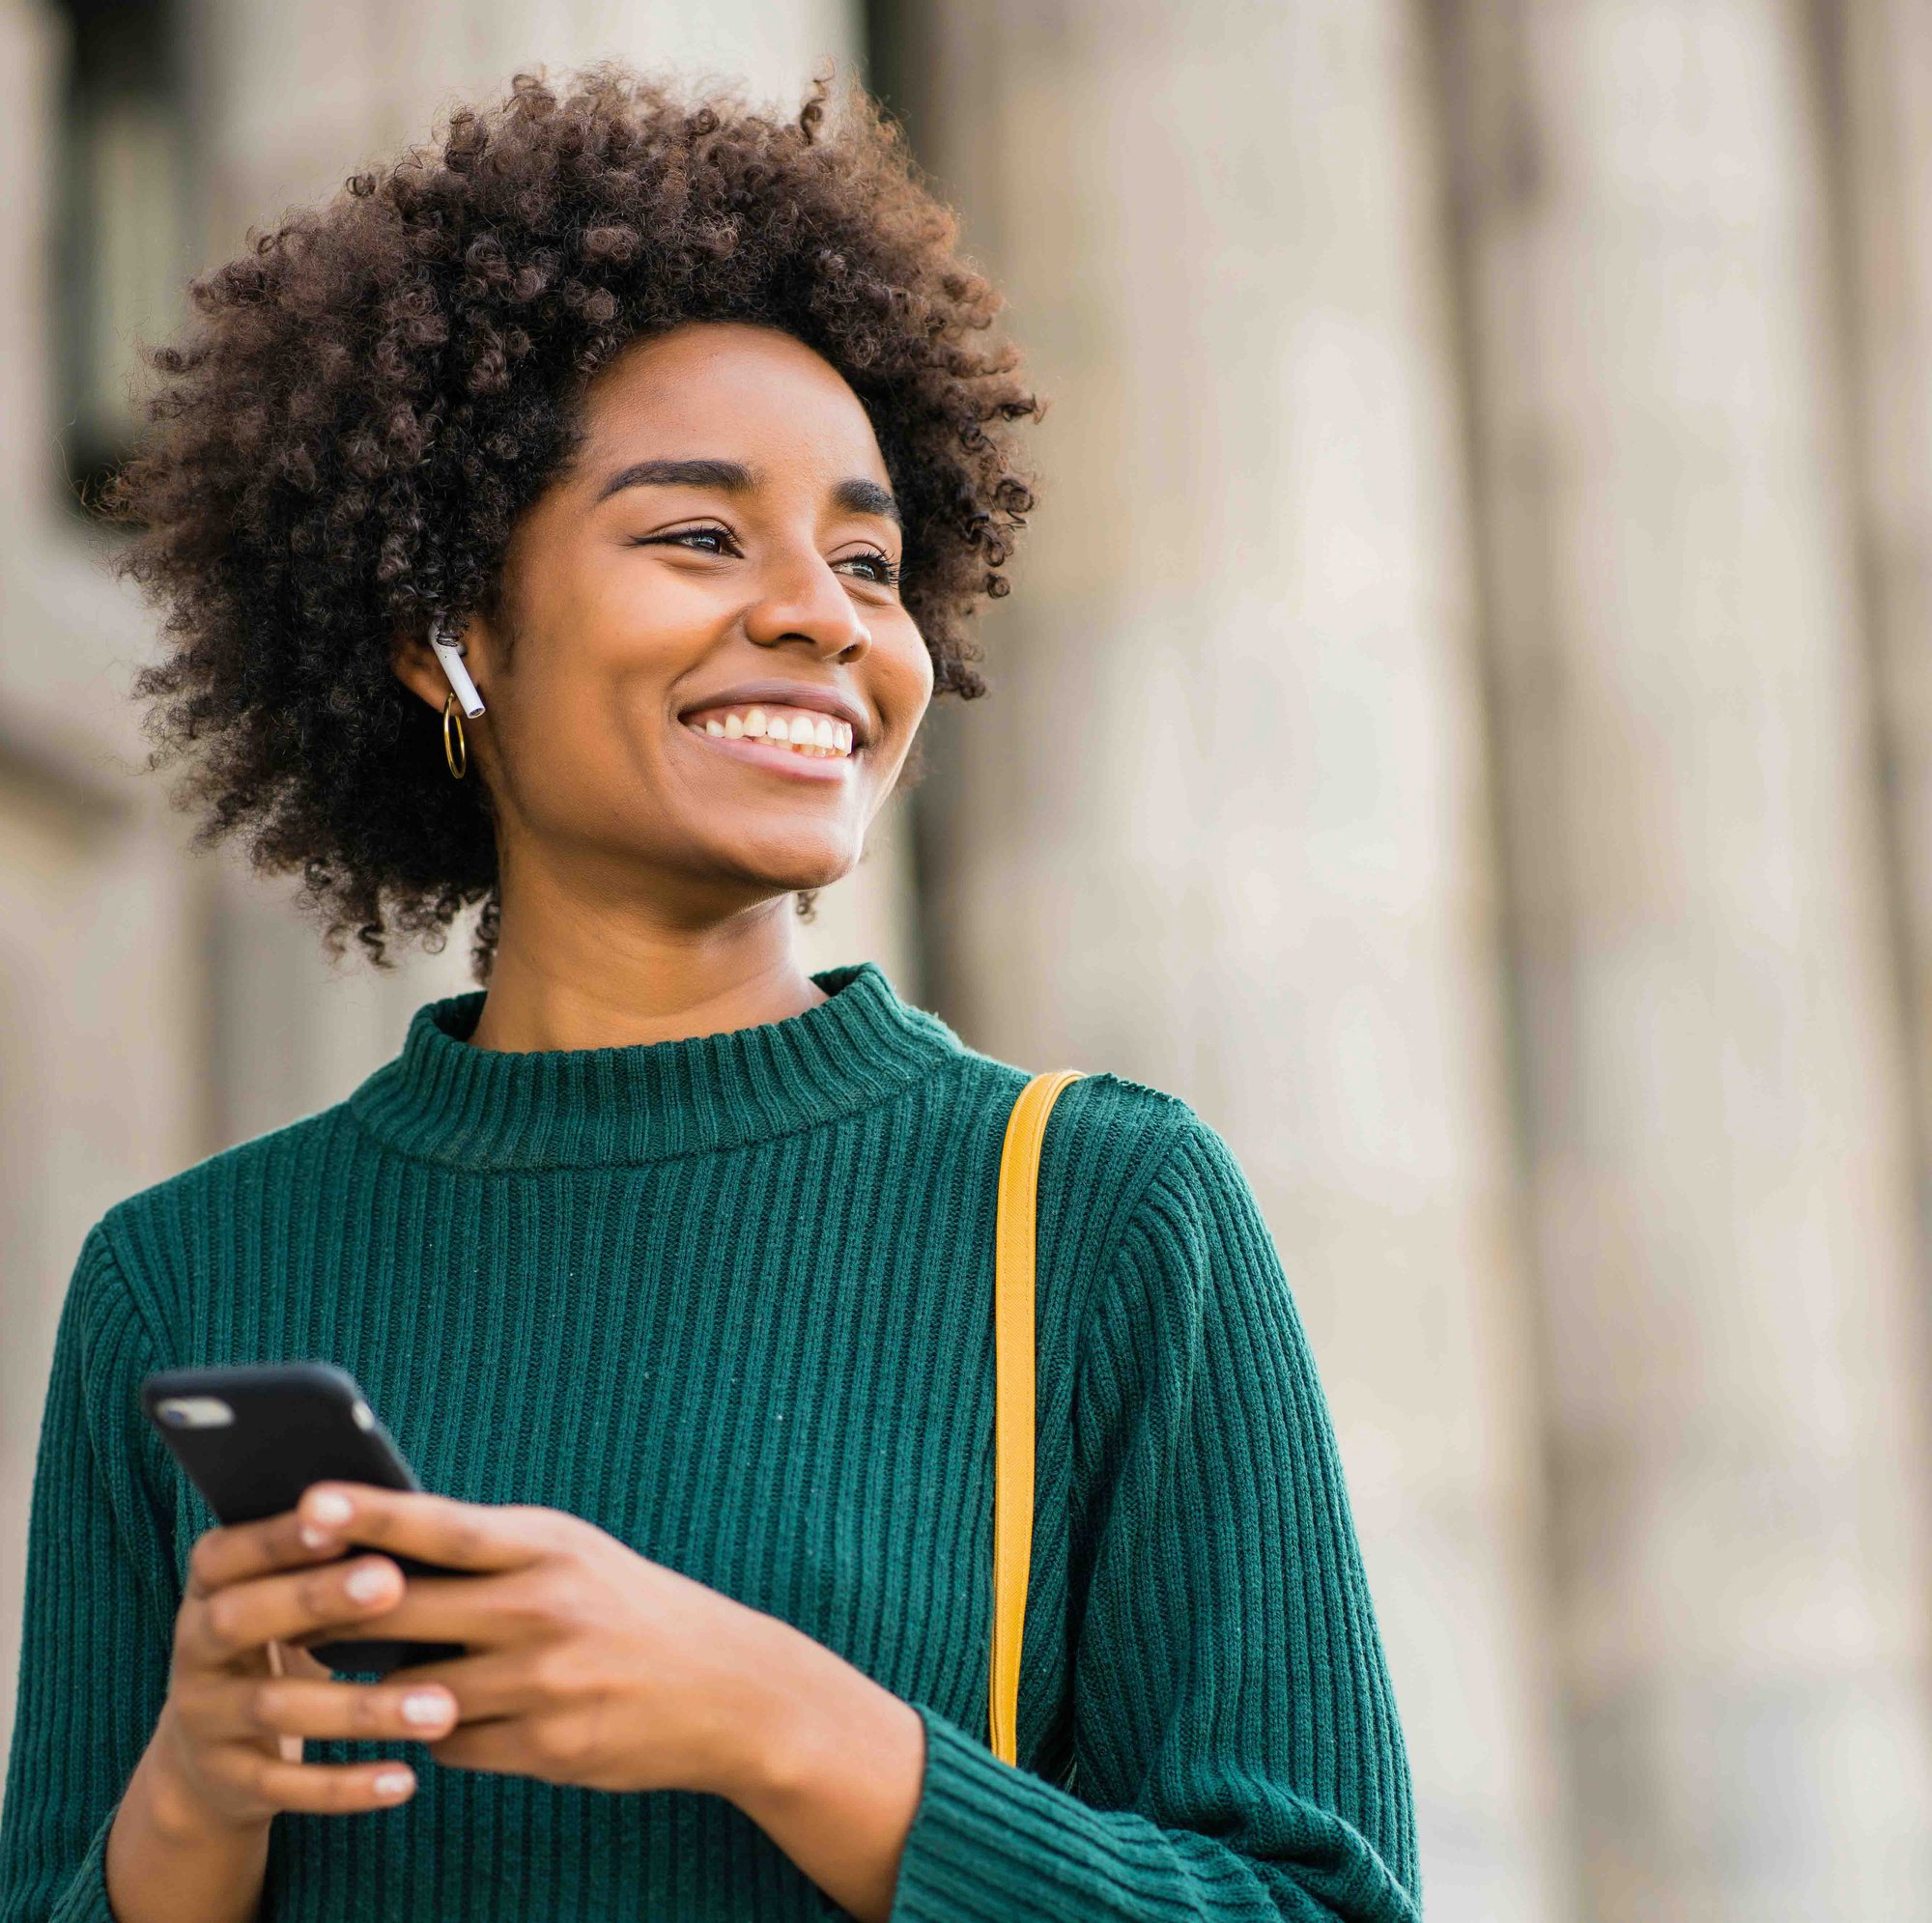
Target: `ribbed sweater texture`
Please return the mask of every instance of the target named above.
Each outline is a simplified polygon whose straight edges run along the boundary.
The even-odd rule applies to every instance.
[[[509,1054],[469,1046],[481,991],[421,1008],[399,1054],[341,1104],[220,1154],[112,1208],[86,1237],[59,1319],[33,1487],[16,1715],[0,1823],[0,1923],[110,1923],[102,1856],[116,1806],[161,1711],[191,1544],[216,1520],[140,1414],[137,1385],[156,1369],[325,1359],[355,1375],[427,1487],[474,1503],[548,1505],[587,1518],[641,1554],[797,1626],[917,1708],[927,1739],[921,1795],[897,1879],[893,1923],[1169,1923],[1285,1918],[1396,1923],[1420,1916],[1408,1767],[1323,1399],[1275,1245],[1227,1144],[1186,1102],[1104,1071],[1064,1092],[1046,1130],[1038,1197],[1037,1492],[1014,1767],[987,1747],[994,1452],[993,1230],[1003,1129],[1028,1072],[977,1052],[866,962],[814,976],[830,999],[792,1018],[717,1034],[619,1048]],[[350,1816],[277,1815],[271,1828],[263,1923],[592,1923],[846,1916],[735,1805],[702,1792],[615,1794],[440,1766],[418,1742],[310,1741],[310,1762],[406,1758],[419,1786],[404,1806]]]

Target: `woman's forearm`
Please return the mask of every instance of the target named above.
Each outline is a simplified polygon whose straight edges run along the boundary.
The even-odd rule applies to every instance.
[[[825,1893],[864,1923],[884,1923],[890,1914],[903,1848],[920,1801],[924,1770],[924,1729],[916,1710],[830,1650],[775,1618],[770,1660],[760,1666],[747,1725],[748,1739],[736,1779],[727,1794]]]
[[[266,1871],[270,1824],[242,1831],[220,1824],[197,1809],[189,1793],[171,1776],[157,1748],[163,1739],[158,1731],[134,1770],[109,1831],[105,1860],[107,1894],[115,1923],[251,1923],[258,1914]]]

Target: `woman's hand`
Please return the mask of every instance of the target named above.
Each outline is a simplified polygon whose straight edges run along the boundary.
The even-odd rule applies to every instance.
[[[412,1675],[381,1685],[341,1682],[293,1642],[350,1632],[393,1606],[403,1591],[401,1572],[386,1559],[364,1556],[340,1562],[341,1539],[302,1540],[302,1519],[293,1511],[255,1523],[211,1529],[197,1540],[190,1554],[187,1585],[176,1621],[169,1688],[144,1766],[156,1769],[163,1818],[176,1829],[265,1830],[279,1810],[348,1814],[396,1804],[414,1790],[413,1772],[398,1762],[329,1765],[302,1763],[303,1738],[422,1740],[452,1725],[456,1705],[444,1690],[424,1691]],[[427,1720],[417,1720],[405,1707],[412,1697],[427,1703]],[[366,1575],[372,1593],[359,1597],[350,1586]]]
[[[463,1643],[466,1655],[401,1671],[412,1688],[440,1684],[458,1704],[459,1728],[430,1744],[430,1754],[446,1766],[613,1791],[675,1788],[742,1796],[755,1764],[763,1684],[777,1636],[797,1633],[776,1620],[639,1554],[593,1523],[543,1507],[472,1505],[427,1493],[332,1482],[310,1486],[295,1513],[337,1546],[352,1542],[474,1573],[409,1577],[397,1601],[375,1618],[382,1635]]]
[[[474,1506],[425,1493],[330,1483],[310,1487],[296,1510],[256,1524],[210,1531],[194,1545],[169,1696],[110,1844],[109,1880],[125,1901],[153,1862],[188,1863],[249,1914],[261,1885],[269,1824],[277,1809],[346,1813],[398,1803],[413,1789],[413,1773],[399,1764],[303,1765],[303,1737],[422,1740],[442,1765],[614,1791],[706,1790],[734,1801],[834,1900],[858,1918],[885,1918],[921,1789],[924,1735],[916,1710],[798,1629],[639,1555],[592,1524],[548,1508]],[[298,1645],[357,1634],[465,1644],[464,1657],[409,1668],[381,1683],[338,1682]],[[379,1552],[336,1562],[349,1542],[471,1573],[409,1576]],[[381,1593],[357,1599],[346,1587],[356,1570],[379,1571]],[[429,1697],[440,1717],[418,1724],[403,1711],[410,1697]]]

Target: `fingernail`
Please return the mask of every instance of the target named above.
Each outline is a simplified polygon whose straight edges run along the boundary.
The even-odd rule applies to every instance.
[[[355,1571],[347,1578],[345,1587],[350,1597],[358,1601],[372,1601],[387,1592],[389,1581],[388,1570],[381,1565],[365,1565]]]
[[[402,1704],[405,1719],[419,1724],[432,1724],[444,1720],[448,1712],[448,1699],[437,1692],[418,1692],[407,1696]]]
[[[309,1504],[309,1513],[315,1520],[326,1523],[339,1523],[348,1521],[353,1512],[352,1505],[347,1497],[335,1492],[325,1492],[312,1498]]]
[[[308,1524],[302,1524],[298,1531],[299,1539],[304,1545],[312,1549],[327,1546],[333,1539],[330,1532]]]
[[[374,1780],[374,1785],[378,1794],[388,1796],[403,1795],[412,1788],[412,1778],[408,1772],[400,1770],[386,1770],[378,1774]]]

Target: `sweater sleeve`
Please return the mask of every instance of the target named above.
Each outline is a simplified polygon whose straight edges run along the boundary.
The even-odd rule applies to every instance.
[[[169,1511],[159,1496],[162,1447],[138,1407],[139,1380],[159,1364],[101,1229],[85,1242],[57,1326],[32,1494],[14,1721],[0,1825],[0,1923],[114,1923],[104,1881],[105,1841],[121,1796],[155,1729],[170,1678],[176,1587]]]
[[[1072,1792],[999,1761],[981,1740],[922,1705],[927,1747],[921,1798],[903,1853],[890,1923],[993,1923],[1021,1914],[1049,1923],[1415,1923],[1421,1913],[1407,1763],[1353,1531],[1327,1410],[1277,1252],[1248,1183],[1221,1137],[1192,1112],[1134,1213],[1086,1319],[1076,1421],[1078,1507],[1072,1521]]]

